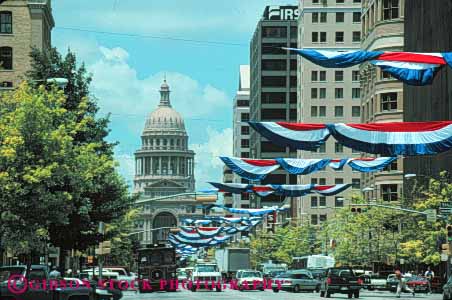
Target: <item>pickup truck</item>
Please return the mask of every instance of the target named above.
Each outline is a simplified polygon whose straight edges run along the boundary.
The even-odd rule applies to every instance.
[[[371,291],[376,290],[387,290],[387,281],[386,277],[379,276],[376,274],[372,275],[363,275],[359,276],[363,281],[363,288],[365,288]]]
[[[212,282],[219,283],[222,279],[222,275],[220,272],[216,263],[202,262],[204,263],[197,263],[194,268],[192,273],[190,279],[192,283],[191,290],[192,292],[196,292],[197,289],[202,289],[206,288],[206,283],[208,288],[212,288]],[[215,284],[215,288],[217,292],[221,292],[223,286]]]
[[[70,287],[68,283],[66,288],[61,286],[52,288],[51,289],[49,276],[48,267],[41,265],[32,265],[28,267],[24,265],[18,265],[16,266],[6,266],[0,267],[0,299],[5,299],[12,300],[16,299],[27,300],[51,300],[55,299],[64,300],[88,300],[97,299],[95,292],[92,288],[84,285]],[[42,286],[44,279],[46,286]],[[34,288],[33,289],[29,288],[31,284]],[[65,280],[66,283],[72,280]]]
[[[320,296],[330,298],[332,294],[336,293],[347,294],[349,299],[353,297],[359,298],[360,290],[362,288],[363,280],[355,275],[352,269],[348,267],[338,267],[336,268],[328,268],[326,273],[326,277],[322,280],[320,290]]]

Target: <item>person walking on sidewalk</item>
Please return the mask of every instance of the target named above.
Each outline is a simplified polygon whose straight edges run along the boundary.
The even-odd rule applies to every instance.
[[[432,291],[432,281],[434,276],[434,272],[431,270],[430,265],[424,275],[428,281],[429,285],[429,292],[431,295]]]
[[[415,296],[415,292],[408,287],[405,282],[401,272],[399,271],[401,270],[396,270],[395,275],[398,282],[396,295],[399,299],[402,292],[403,291],[410,293],[414,296],[413,297]]]

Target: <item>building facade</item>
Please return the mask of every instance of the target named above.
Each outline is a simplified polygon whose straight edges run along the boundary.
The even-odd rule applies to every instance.
[[[372,123],[399,122],[403,121],[403,83],[369,63],[361,64],[360,70],[362,97],[361,96],[362,123]],[[362,30],[363,34],[362,49],[369,51],[403,51],[404,45],[404,0],[363,0],[362,7]],[[363,174],[362,179],[365,198],[369,201],[381,201],[386,202],[399,201],[403,193],[403,160],[401,157],[381,172]]]
[[[250,158],[250,126],[242,120],[248,120],[250,110],[249,106],[250,98],[250,65],[241,65],[239,75],[239,86],[234,99],[233,114],[233,157]],[[234,208],[250,208],[250,198],[248,194],[234,194],[232,203]],[[248,181],[234,173],[232,181],[235,183],[248,183]]]
[[[30,53],[33,47],[40,50],[49,49],[51,46],[51,31],[55,24],[53,18],[50,0],[8,0],[0,2],[0,89],[10,89],[16,87],[25,77],[26,72],[30,70],[31,66],[31,62]]]
[[[446,52],[452,50],[452,21],[451,17],[452,11],[452,2],[445,0],[426,1],[418,0],[408,0],[405,6],[405,51],[422,52]],[[429,121],[452,120],[452,70],[448,67],[444,67],[436,75],[432,85],[419,87],[409,86],[404,86],[404,121]],[[452,150],[438,155],[422,157],[411,157],[406,159],[405,173],[416,174],[417,180],[424,181],[430,177],[437,177],[441,171],[448,171],[452,179]],[[405,180],[409,194],[413,178]]]
[[[134,193],[140,195],[137,206],[143,208],[139,229],[144,231],[141,240],[145,244],[158,240],[164,240],[169,232],[168,227],[177,227],[181,218],[187,215],[191,216],[201,214],[196,206],[196,202],[194,170],[194,152],[188,149],[188,137],[182,116],[172,108],[170,100],[170,89],[165,80],[160,89],[160,102],[158,108],[149,114],[141,137],[142,145],[140,149],[135,152],[135,164]],[[165,230],[151,231],[157,228],[165,228]]]
[[[297,20],[299,11],[297,6],[267,6],[261,19],[258,23],[251,42],[250,51],[250,107],[249,118],[253,121],[290,121],[295,122],[297,118],[297,58],[295,54],[282,49],[280,47],[297,47]],[[250,148],[249,153],[251,158],[257,158],[296,157],[296,150],[274,145],[251,129],[249,143]],[[281,170],[268,175],[261,183],[286,184],[296,184],[297,180],[296,176],[287,174]],[[285,199],[272,195],[261,199],[250,194],[250,207],[257,207],[279,205]],[[246,121],[246,113],[242,113],[241,122]]]
[[[298,121],[305,123],[359,123],[361,119],[360,100],[361,95],[359,73],[359,68],[355,67],[343,69],[322,68],[299,56],[298,61]],[[298,48],[311,49],[318,49],[328,51],[343,51],[360,49],[361,37],[361,1],[353,0],[299,0],[300,16],[298,23]],[[347,183],[353,183],[353,189],[332,197],[324,197],[313,195],[306,196],[296,202],[298,218],[305,222],[309,220],[312,225],[318,225],[325,221],[334,214],[336,208],[347,206],[353,193],[360,193],[361,179],[360,173],[352,172],[351,168],[345,167],[342,172],[337,172],[327,167],[325,170],[308,175],[299,177],[298,184],[312,184],[329,185]],[[307,151],[298,151],[298,158],[311,159],[331,158],[336,159],[344,158],[359,157],[360,153],[342,146],[333,139],[330,139],[315,152]]]

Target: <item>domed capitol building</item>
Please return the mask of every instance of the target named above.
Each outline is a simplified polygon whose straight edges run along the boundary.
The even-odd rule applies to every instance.
[[[194,163],[195,152],[188,149],[188,136],[182,116],[172,108],[170,100],[170,89],[165,79],[160,89],[160,102],[156,110],[150,113],[146,120],[144,129],[141,136],[142,147],[135,152],[135,166],[134,193],[140,195],[135,205],[141,209],[141,216],[137,230],[140,234],[140,239],[143,244],[153,243],[165,239],[169,233],[169,227],[176,227],[180,224],[180,220],[186,218],[202,217],[205,212],[198,206],[204,203],[216,201],[216,197],[198,197],[195,192]]]

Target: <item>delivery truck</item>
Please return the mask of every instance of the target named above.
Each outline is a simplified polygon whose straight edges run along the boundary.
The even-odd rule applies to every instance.
[[[223,279],[230,280],[235,277],[236,272],[239,270],[245,270],[250,269],[250,248],[225,248],[223,249],[216,249],[215,256],[216,261],[218,265],[220,272],[222,273]]]

